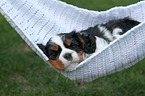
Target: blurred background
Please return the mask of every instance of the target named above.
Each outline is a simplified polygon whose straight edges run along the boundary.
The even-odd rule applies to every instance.
[[[0,16],[0,95],[3,96],[145,96],[145,59],[128,69],[126,69],[120,72],[97,79],[92,82],[84,83],[78,83],[75,81],[71,81],[55,71],[55,70],[51,68],[34,52],[32,50],[21,38],[5,19],[1,14]],[[124,6],[136,3],[137,2],[142,1],[140,0],[61,0],[63,1],[70,4],[77,6],[81,8],[85,8],[85,9],[101,11],[107,10],[115,6]]]

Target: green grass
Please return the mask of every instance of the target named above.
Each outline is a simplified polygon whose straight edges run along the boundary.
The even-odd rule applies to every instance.
[[[94,82],[84,83],[78,84],[77,82],[69,80],[55,71],[51,68],[34,52],[27,45],[10,25],[6,21],[2,15],[0,15],[0,96],[145,96],[145,59],[141,61],[137,64],[128,69],[116,73],[93,81]],[[70,4],[72,4],[77,6],[83,8],[94,10],[106,10],[111,8],[112,7],[122,5],[127,5],[132,4],[139,1],[140,0],[62,0]]]

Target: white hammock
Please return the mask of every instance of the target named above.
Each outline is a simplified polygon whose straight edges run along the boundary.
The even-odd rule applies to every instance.
[[[128,32],[112,43],[101,51],[95,54],[86,60],[79,64],[76,70],[65,72],[60,72],[65,76],[72,80],[76,80],[80,82],[86,82],[91,81],[98,78],[130,67],[135,64],[139,61],[145,58],[145,22],[144,24],[145,18],[145,1],[142,1],[136,4],[131,5],[126,7],[116,7],[106,11],[100,12],[96,11],[92,11],[76,7],[57,0],[0,0],[0,11],[5,17],[8,21],[16,30],[20,35],[33,50],[41,57],[47,62],[48,59],[38,47],[36,44],[41,43],[46,44],[49,38],[59,33],[64,32],[70,32],[75,29],[79,31],[83,29],[86,29],[91,26],[95,26],[96,24],[100,24],[105,23],[110,20],[123,18],[128,16],[134,19],[142,22],[142,23],[128,31]]]

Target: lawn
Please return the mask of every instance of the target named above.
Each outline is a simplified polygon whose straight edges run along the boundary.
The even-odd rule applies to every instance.
[[[31,48],[27,46],[27,45],[16,32],[9,24],[1,14],[0,16],[0,96],[145,96],[145,59],[128,69],[126,69],[120,72],[115,73],[111,75],[106,76],[93,81],[94,82],[82,83],[78,83],[75,81],[71,81],[55,71],[51,68],[34,52],[33,52]],[[62,0],[70,4],[72,4],[79,7],[88,9],[93,10],[98,10],[100,11],[109,9],[115,6],[126,5],[132,4],[137,2],[141,0]]]

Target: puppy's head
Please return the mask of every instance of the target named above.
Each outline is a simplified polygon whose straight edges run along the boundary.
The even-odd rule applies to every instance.
[[[74,34],[60,34],[58,35],[57,35],[51,38],[45,46],[41,44],[38,44],[39,47],[49,59],[48,62],[55,68],[60,71],[68,70],[70,69],[74,69],[72,68],[77,66],[73,66],[72,64],[76,64],[77,62],[77,64],[82,61],[83,61],[82,51],[80,46],[80,43],[75,39],[70,37]],[[71,65],[72,67],[70,67]]]

